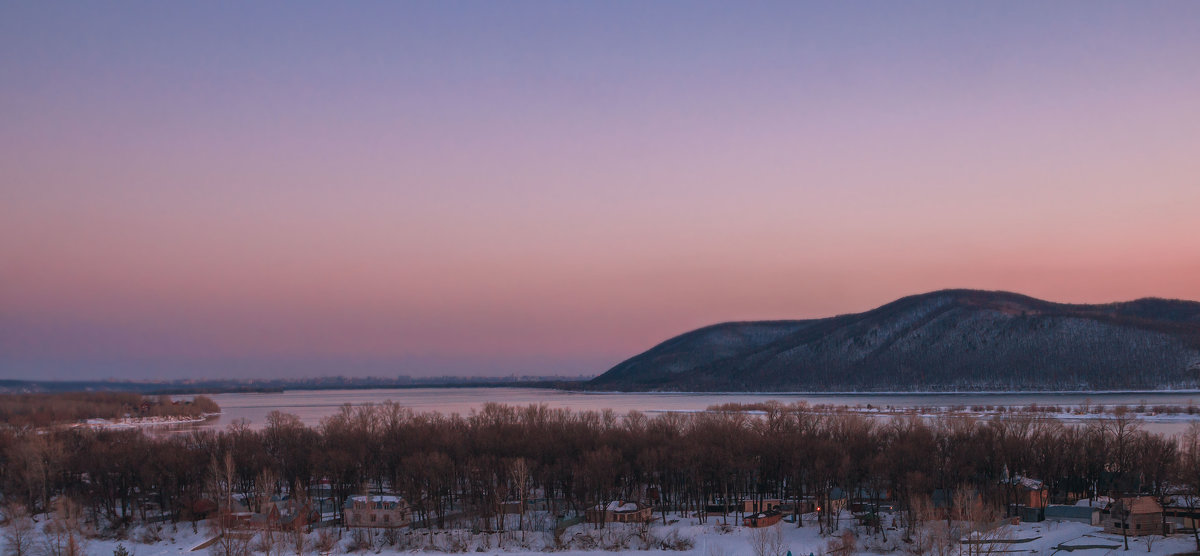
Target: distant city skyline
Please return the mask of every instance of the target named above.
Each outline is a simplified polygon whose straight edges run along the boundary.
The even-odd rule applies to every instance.
[[[1200,300],[1200,2],[764,3],[351,2],[161,3],[7,2],[0,9],[0,379],[149,379],[258,377],[597,374],[675,334],[721,321],[814,318],[867,310],[906,295],[946,288],[1009,290],[1057,302],[1098,303],[1152,296]]]

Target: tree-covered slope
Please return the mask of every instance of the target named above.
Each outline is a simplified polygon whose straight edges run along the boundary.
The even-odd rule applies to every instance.
[[[1074,305],[1053,303],[1007,292],[948,290],[904,298],[864,313],[815,320],[729,323],[710,326],[678,336],[622,363],[589,383],[590,388],[608,390],[720,391],[1049,390],[1106,389],[1143,389],[1196,386],[1200,375],[1200,302],[1148,299],[1101,305]]]

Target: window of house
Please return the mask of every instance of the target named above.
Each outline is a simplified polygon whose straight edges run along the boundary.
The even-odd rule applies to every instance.
[[[371,522],[375,523],[377,519],[377,515],[373,513],[371,515]]]
[[[383,521],[385,522],[389,522],[390,520],[390,514],[386,514],[382,517],[384,517]]]

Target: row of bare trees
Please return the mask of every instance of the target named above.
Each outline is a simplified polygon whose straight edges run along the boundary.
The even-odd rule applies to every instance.
[[[77,501],[96,525],[109,528],[163,516],[179,521],[193,519],[205,500],[217,502],[214,483],[225,493],[243,493],[252,506],[280,491],[303,492],[326,480],[334,508],[365,488],[400,492],[413,504],[415,527],[444,527],[470,519],[479,529],[503,529],[502,502],[543,498],[553,515],[574,515],[595,504],[618,499],[651,501],[662,512],[700,513],[708,505],[748,499],[777,498],[817,508],[820,527],[836,529],[838,492],[857,498],[868,513],[890,499],[900,520],[913,519],[939,490],[948,493],[969,490],[990,507],[1001,508],[1018,500],[1017,475],[1043,479],[1053,499],[1143,493],[1165,498],[1181,489],[1200,492],[1200,426],[1177,439],[1145,432],[1125,413],[1075,426],[1036,414],[1010,414],[987,420],[964,418],[879,417],[815,410],[804,405],[769,404],[762,413],[722,412],[646,414],[560,410],[541,405],[518,407],[491,404],[467,416],[418,413],[394,404],[373,406],[346,406],[313,429],[291,415],[274,412],[259,430],[241,422],[221,431],[155,434],[132,431],[61,430],[39,433],[9,429],[0,431],[0,488],[6,501],[19,503],[34,512],[49,511],[59,496]]]

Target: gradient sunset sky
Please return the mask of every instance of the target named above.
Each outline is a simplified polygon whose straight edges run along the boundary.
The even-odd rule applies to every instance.
[[[1012,290],[1055,301],[1105,302],[1149,296],[1200,299],[1200,2],[322,2],[103,2],[7,1],[0,8],[0,378],[39,379],[379,375],[594,374],[677,333],[718,321],[818,317],[865,310],[909,294],[950,287]]]

